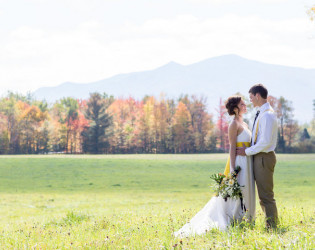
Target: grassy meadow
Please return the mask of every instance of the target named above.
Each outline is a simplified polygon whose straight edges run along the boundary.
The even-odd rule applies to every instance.
[[[179,239],[173,237],[172,232],[177,230],[205,205],[212,196],[210,174],[223,172],[227,154],[200,154],[196,155],[85,155],[10,156],[0,156],[0,249],[208,249],[212,248],[251,249],[277,249],[281,248],[298,249],[315,249],[315,154],[293,155],[279,155],[275,171],[275,193],[280,219],[279,229],[275,232],[265,231],[264,218],[257,199],[256,221],[254,225],[244,221],[225,232],[214,230],[202,236]]]

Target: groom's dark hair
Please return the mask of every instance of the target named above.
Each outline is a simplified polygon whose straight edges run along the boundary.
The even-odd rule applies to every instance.
[[[260,95],[263,99],[267,99],[268,93],[268,91],[266,87],[262,84],[256,84],[250,88],[249,93],[253,93],[251,94],[256,95],[258,92]]]

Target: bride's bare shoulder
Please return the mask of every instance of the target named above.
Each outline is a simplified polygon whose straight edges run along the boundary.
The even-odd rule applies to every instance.
[[[232,120],[230,124],[229,125],[229,126],[233,125],[231,126],[242,127],[242,124],[246,124],[247,125],[244,121],[243,123],[240,121],[236,120]]]
[[[235,120],[233,120],[229,125],[229,130],[238,130],[239,126],[239,122]]]

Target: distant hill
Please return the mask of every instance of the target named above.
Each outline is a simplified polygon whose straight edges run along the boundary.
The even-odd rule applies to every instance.
[[[69,96],[77,98],[88,98],[89,93],[97,91],[101,93],[105,92],[116,97],[125,97],[132,96],[138,99],[142,98],[146,95],[154,95],[158,97],[163,91],[168,97],[179,97],[180,94],[189,94],[203,95],[207,97],[209,106],[209,111],[215,114],[215,109],[218,105],[220,96],[224,99],[237,92],[248,95],[248,89],[254,84],[259,82],[264,84],[268,89],[270,94],[276,97],[284,96],[287,99],[292,101],[295,109],[295,118],[302,122],[306,122],[311,120],[313,115],[313,104],[312,100],[315,99],[315,69],[307,69],[268,64],[246,59],[236,55],[226,55],[208,59],[200,62],[189,65],[183,65],[173,62],[153,70],[117,75],[113,77],[95,82],[83,84],[67,82],[55,87],[46,87],[40,88],[33,93],[36,98],[41,99],[45,99],[49,102],[53,102],[63,97]]]

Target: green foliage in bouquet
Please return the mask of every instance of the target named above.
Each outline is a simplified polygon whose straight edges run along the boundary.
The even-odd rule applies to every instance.
[[[241,187],[237,180],[237,176],[241,169],[240,166],[237,166],[234,171],[230,174],[226,176],[225,175],[220,173],[218,174],[213,174],[210,178],[216,182],[212,185],[215,192],[216,196],[220,196],[224,199],[227,200],[227,198],[231,198],[236,199],[241,198],[242,200],[242,196]]]

